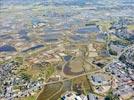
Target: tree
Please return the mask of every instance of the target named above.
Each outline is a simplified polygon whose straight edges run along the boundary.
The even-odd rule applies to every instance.
[[[119,100],[119,96],[118,95],[114,95],[112,90],[110,89],[106,97],[105,96],[105,100]]]
[[[112,55],[113,55],[117,56],[117,52],[112,50],[113,49],[109,49],[109,53]]]
[[[21,73],[21,75],[20,75],[22,79],[24,79],[26,81],[30,81],[31,77],[32,76],[26,73]]]
[[[23,62],[23,57],[16,57],[15,60],[16,61],[20,63],[21,65]]]

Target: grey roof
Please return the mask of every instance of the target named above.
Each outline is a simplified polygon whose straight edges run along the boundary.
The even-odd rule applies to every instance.
[[[92,78],[93,81],[97,83],[98,83],[102,82],[101,83],[106,80],[105,79],[103,76],[96,75],[93,75]]]
[[[90,100],[98,100],[94,94],[90,93],[87,95],[87,98]]]

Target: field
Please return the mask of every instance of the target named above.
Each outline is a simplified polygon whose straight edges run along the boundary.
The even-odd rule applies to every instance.
[[[72,75],[70,76],[82,74],[84,71],[82,67],[83,66],[83,62],[82,59],[78,58],[73,59],[71,62],[70,62],[65,65],[64,68],[64,73],[67,75]]]
[[[70,80],[64,81],[61,83],[61,82],[49,85],[46,85],[42,91],[41,92],[37,99],[38,100],[58,100],[62,95],[63,94],[67,91],[74,91],[79,94],[80,93],[87,94],[91,91],[93,91],[92,86],[88,79],[86,75],[84,76],[78,77]]]
[[[62,88],[63,84],[59,82],[59,83],[48,85],[45,86],[43,90],[43,92],[42,90],[40,94],[37,99],[38,100],[45,100],[43,99],[48,100],[61,89],[59,88]]]

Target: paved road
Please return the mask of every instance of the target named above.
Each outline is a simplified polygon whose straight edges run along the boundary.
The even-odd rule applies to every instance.
[[[118,60],[120,56],[128,50],[134,48],[134,44],[129,46],[128,46],[123,49],[123,51],[117,56]]]
[[[42,86],[43,88],[44,84],[43,84],[39,86],[34,86],[34,87],[27,90],[19,94],[15,95],[15,97],[13,96],[8,98],[2,99],[4,100],[8,99],[6,100],[14,100],[14,98],[18,96],[19,97],[21,97],[21,95],[25,96],[26,95],[29,93],[33,92],[32,91],[37,89]]]

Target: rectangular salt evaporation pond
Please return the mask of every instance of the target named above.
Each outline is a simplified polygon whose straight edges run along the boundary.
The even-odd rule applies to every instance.
[[[60,27],[64,27],[62,28],[66,30],[71,29],[72,25],[69,23],[65,23]]]
[[[32,47],[22,51],[22,52],[26,52],[38,49],[44,47],[44,45],[37,45]]]
[[[3,35],[0,35],[0,40],[3,39],[3,40],[8,39],[13,39],[13,37],[7,34]]]
[[[96,25],[92,25],[82,28],[78,29],[76,32],[81,34],[94,33],[98,33],[100,30],[98,26]]]
[[[84,42],[88,41],[88,38],[84,36],[76,34],[74,36],[73,34],[70,38],[71,41],[76,42]]]
[[[62,30],[58,29],[55,29],[51,27],[48,28],[43,31],[46,33],[53,34],[54,32],[58,32]]]
[[[44,41],[47,42],[51,42],[49,43],[56,42],[60,42],[58,41],[62,38],[62,34],[58,34],[54,33],[52,34],[47,34],[43,35]]]
[[[73,57],[70,55],[66,55],[68,56],[64,56],[64,60],[67,62]]]
[[[24,39],[28,41],[30,38],[28,36],[28,31],[25,29],[23,29],[19,31],[18,34],[19,34],[21,39]]]
[[[32,17],[31,21],[32,23],[32,25],[36,25],[41,22],[38,18]]]
[[[17,51],[16,48],[10,45],[2,45],[4,46],[0,46],[0,52],[16,52]]]
[[[0,33],[1,31],[0,35],[2,33],[7,33],[12,31],[14,30],[10,27],[6,27],[0,26]]]
[[[32,25],[35,26],[36,26],[41,23],[45,25],[48,21],[40,18],[34,17],[32,17],[31,20]]]

